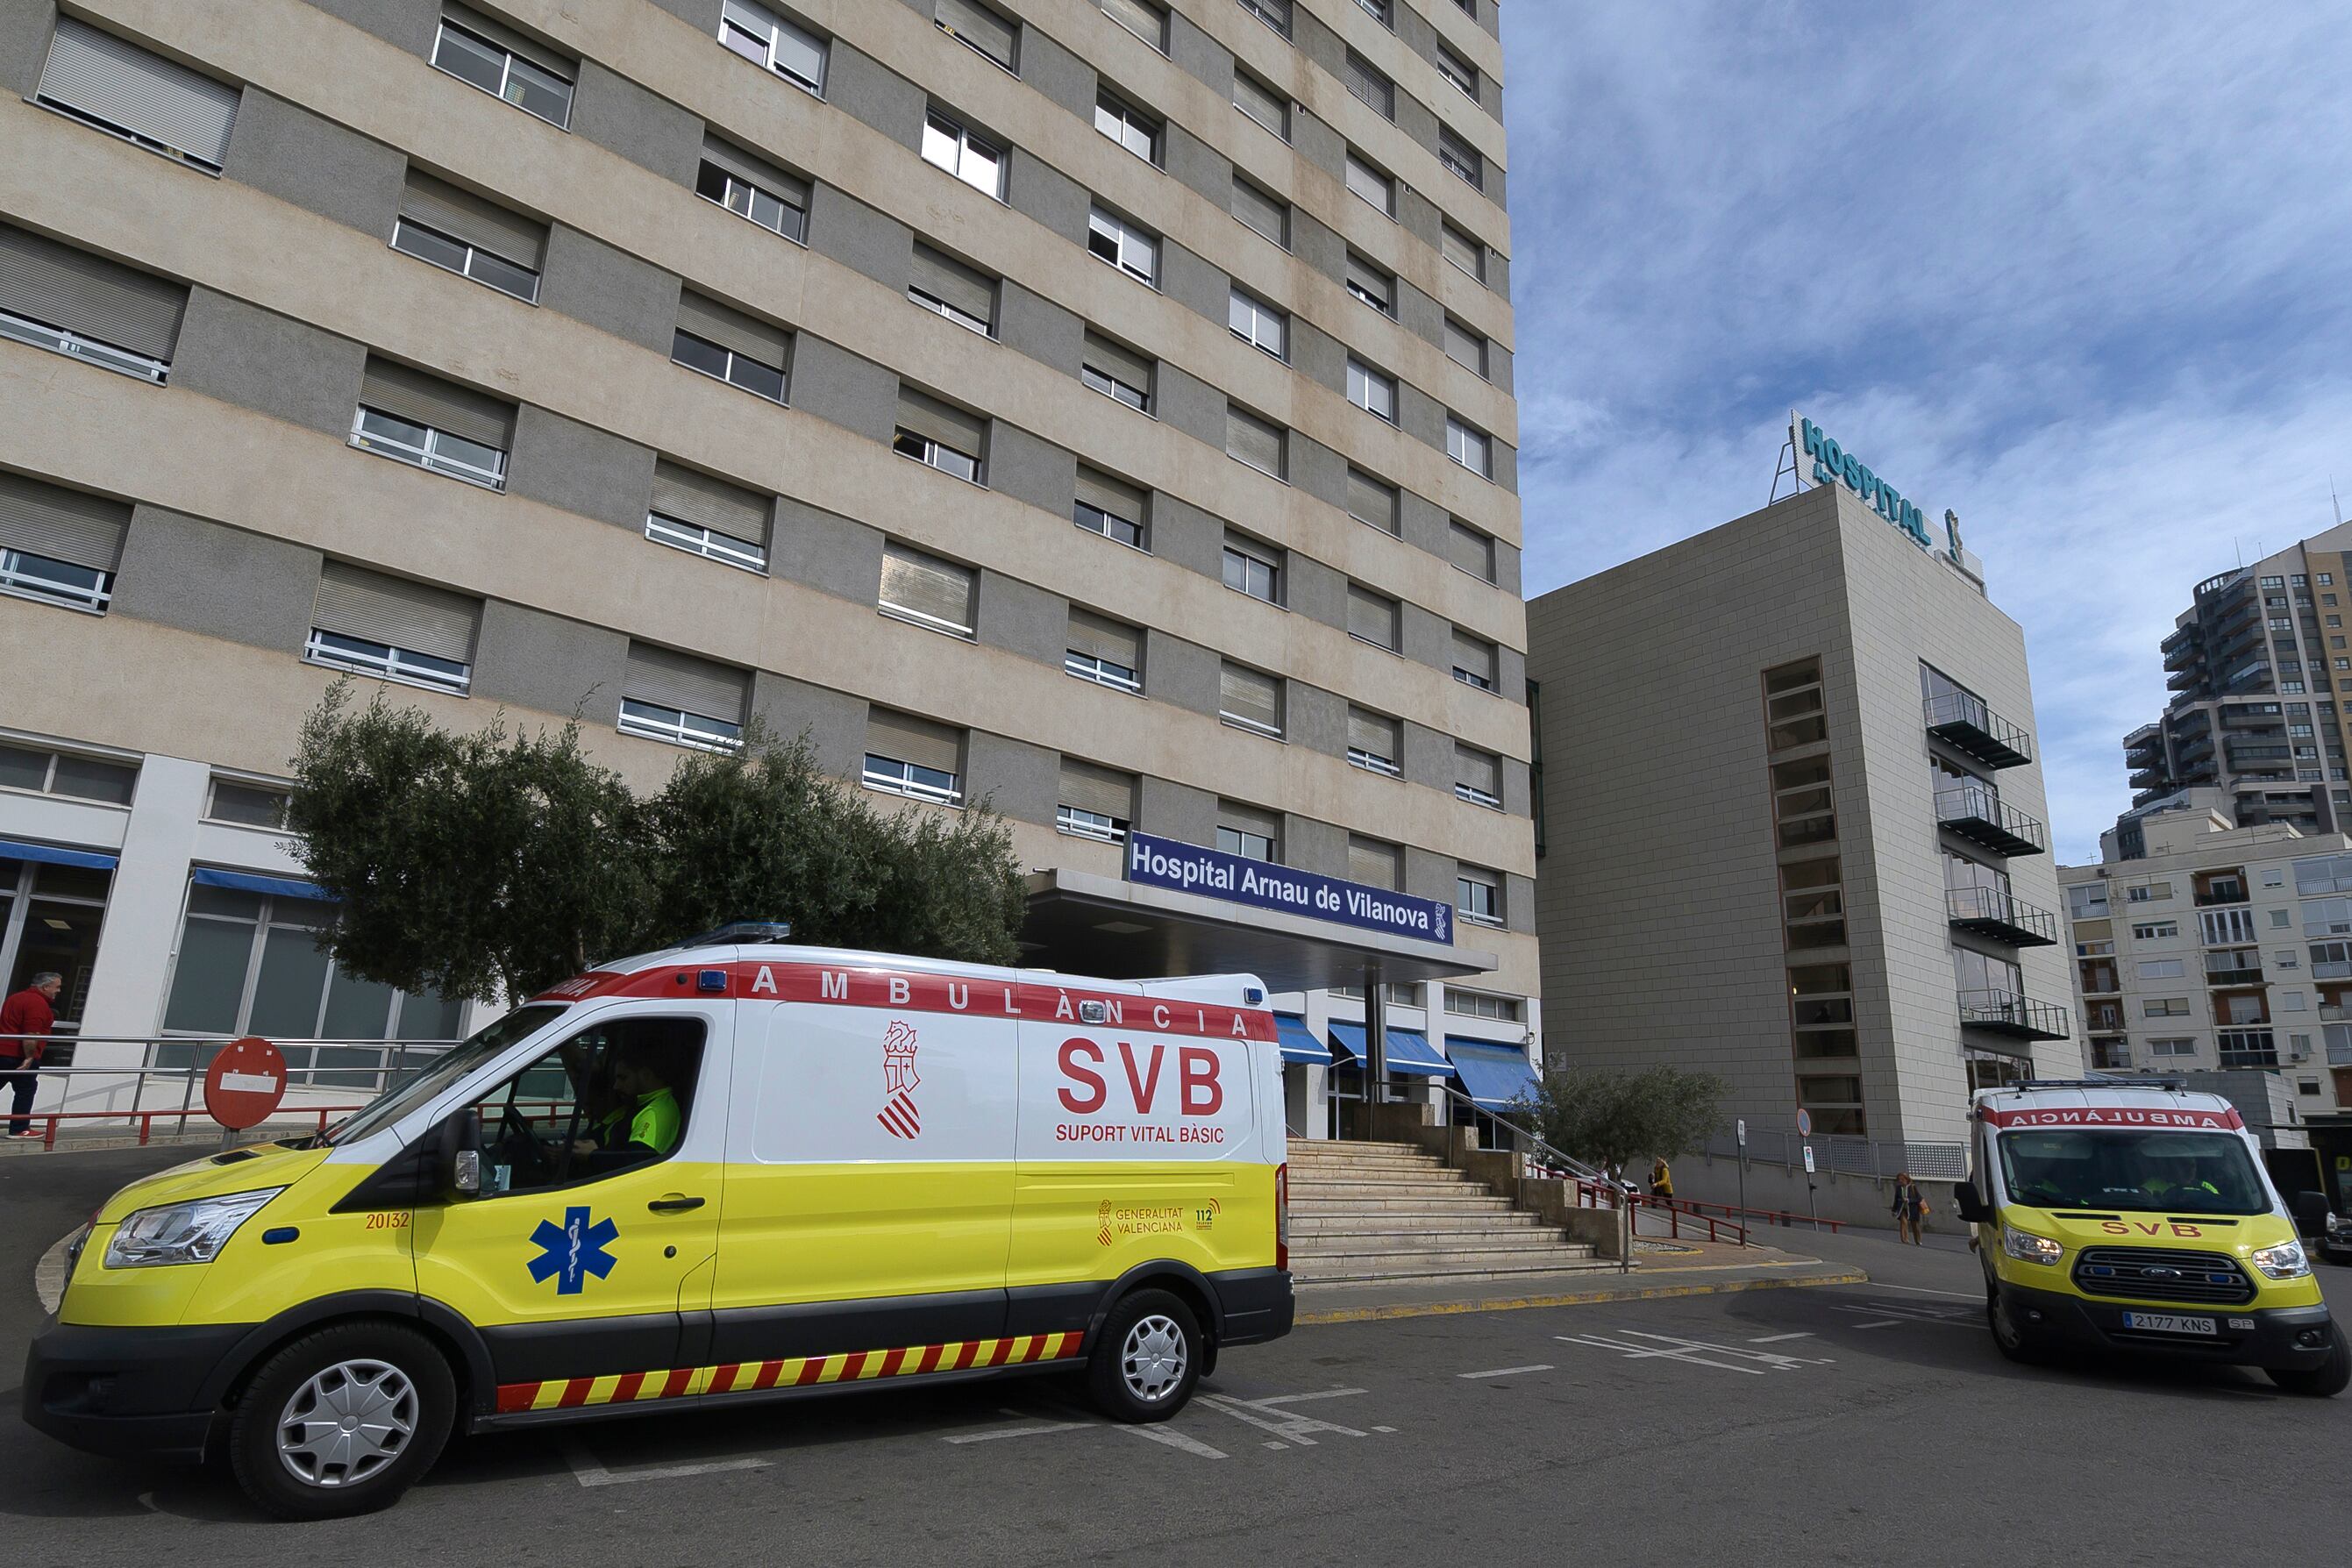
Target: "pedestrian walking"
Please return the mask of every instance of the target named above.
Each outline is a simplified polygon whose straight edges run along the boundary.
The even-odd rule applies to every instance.
[[[1672,1173],[1667,1161],[1662,1156],[1654,1158],[1650,1174],[1650,1185],[1653,1195],[1670,1200],[1674,1197]]]
[[[37,1089],[37,1068],[55,1023],[54,1001],[62,989],[62,976],[56,972],[34,973],[28,985],[0,1003],[0,1088],[13,1094],[13,1109],[8,1120],[8,1137],[36,1137],[29,1117]]]
[[[1897,1175],[1895,1185],[1892,1210],[1897,1221],[1898,1241],[1906,1241],[1915,1245],[1922,1245],[1924,1220],[1929,1211],[1922,1191],[1906,1171]]]

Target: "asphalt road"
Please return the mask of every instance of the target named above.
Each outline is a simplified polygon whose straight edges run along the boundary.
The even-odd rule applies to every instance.
[[[1976,1264],[1948,1244],[1910,1250],[1868,1236],[1818,1238],[1822,1254],[1872,1269],[1873,1284],[1323,1327],[1234,1354],[1188,1412],[1159,1429],[1105,1426],[1060,1383],[1032,1379],[923,1393],[893,1390],[731,1414],[658,1417],[456,1444],[433,1477],[388,1514],[309,1527],[260,1521],[219,1470],[167,1470],[85,1458],[0,1416],[0,1532],[12,1563],[245,1563],[260,1553],[433,1564],[903,1563],[1313,1563],[1599,1561],[1615,1563],[2188,1563],[2340,1564],[2352,1555],[2352,1398],[2297,1400],[2237,1370],[2125,1365],[2028,1372],[2000,1360],[1983,1329]],[[13,1369],[41,1319],[29,1284],[33,1260],[116,1183],[176,1156],[128,1152],[5,1162],[0,1175],[0,1363]],[[2352,1303],[2352,1269],[2325,1269],[2329,1293]]]

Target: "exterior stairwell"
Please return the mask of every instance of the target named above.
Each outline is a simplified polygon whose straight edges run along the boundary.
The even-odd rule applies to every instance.
[[[1616,1263],[1597,1258],[1592,1246],[1567,1241],[1561,1230],[1514,1207],[1510,1199],[1410,1144],[1371,1142],[1294,1140],[1288,1143],[1290,1260],[1294,1279],[1303,1289],[1328,1285],[1472,1279],[1617,1268]]]

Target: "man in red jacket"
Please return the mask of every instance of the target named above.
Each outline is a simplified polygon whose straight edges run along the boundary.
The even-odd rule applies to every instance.
[[[29,1116],[37,1088],[36,1069],[55,1021],[54,1001],[62,989],[62,977],[55,972],[36,973],[27,986],[0,1004],[0,1085],[13,1090],[13,1113],[9,1118],[8,1137],[35,1137]]]

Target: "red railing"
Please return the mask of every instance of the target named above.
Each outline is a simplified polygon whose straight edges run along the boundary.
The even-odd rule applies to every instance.
[[[200,1130],[210,1131],[218,1127],[202,1110],[184,1108],[151,1108],[131,1110],[66,1111],[57,1110],[29,1112],[26,1121],[45,1124],[41,1135],[43,1152],[55,1151],[61,1121],[103,1120],[131,1121],[138,1125],[138,1144],[144,1146],[152,1142],[154,1121],[161,1120],[197,1123]],[[324,1133],[331,1118],[348,1115],[364,1108],[355,1105],[280,1107],[262,1125],[282,1127],[290,1121],[299,1127],[316,1119],[315,1131]],[[562,1121],[568,1118],[569,1109],[552,1101],[522,1102],[524,1106],[546,1107],[525,1116],[532,1123]]]

